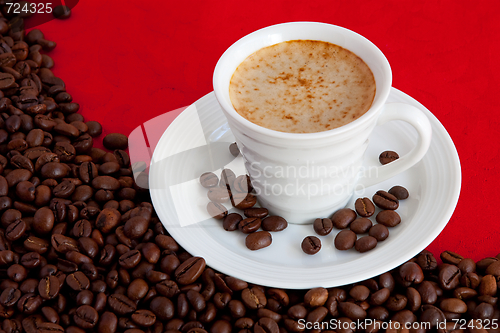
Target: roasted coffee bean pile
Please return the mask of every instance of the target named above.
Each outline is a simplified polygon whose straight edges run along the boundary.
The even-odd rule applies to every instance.
[[[407,190],[401,186],[394,186],[388,192],[380,190],[375,193],[371,201],[368,197],[358,198],[355,202],[355,210],[348,208],[341,209],[333,214],[331,219],[317,219],[314,223],[314,229],[318,234],[323,236],[329,234],[333,228],[342,229],[336,236],[334,242],[336,249],[341,250],[349,250],[353,248],[362,253],[374,249],[379,241],[383,241],[387,239],[389,235],[389,228],[398,225],[401,221],[399,214],[395,211],[399,206],[399,201],[408,198],[409,194]],[[373,225],[372,221],[368,218],[374,215],[376,210],[375,206],[382,209],[376,216],[377,224]],[[357,235],[369,233],[358,238]]]
[[[284,230],[288,225],[287,221],[282,217],[278,216],[268,216],[268,209],[260,207],[253,207],[257,202],[257,198],[252,192],[253,188],[250,179],[248,175],[241,175],[237,177],[232,170],[223,168],[220,179],[214,172],[205,172],[200,177],[200,184],[204,187],[208,189],[207,195],[210,201],[207,205],[207,213],[216,219],[223,220],[222,227],[227,231],[233,231],[238,230],[248,235],[245,240],[246,247],[251,250],[258,250],[269,246],[272,242],[272,236],[270,232],[276,232]],[[221,204],[230,201],[233,207],[243,211],[244,219],[240,213],[236,212],[229,213],[225,206]],[[229,146],[230,153],[236,157],[240,153],[238,148],[234,143]]]

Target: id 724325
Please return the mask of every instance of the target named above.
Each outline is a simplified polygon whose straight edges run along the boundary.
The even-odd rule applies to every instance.
[[[7,12],[11,14],[24,14],[47,13],[52,13],[53,9],[52,7],[52,3],[42,3],[44,2],[36,3],[32,3],[24,1],[19,2],[7,2],[6,4],[7,8]]]

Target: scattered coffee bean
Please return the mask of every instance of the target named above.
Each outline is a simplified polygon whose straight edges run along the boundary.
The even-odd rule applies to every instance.
[[[265,208],[255,208],[255,207],[253,208],[245,209],[244,211],[244,215],[247,217],[252,217],[261,218],[259,219],[265,218],[268,214],[268,210]]]
[[[352,231],[350,230],[341,230],[336,236],[334,240],[334,244],[336,249],[341,250],[348,250],[354,247],[357,238],[356,234]]]
[[[377,243],[377,239],[375,237],[369,236],[365,236],[356,240],[355,247],[355,248],[358,252],[363,253],[368,251],[371,250],[376,247]]]
[[[399,157],[399,156],[396,152],[392,151],[385,151],[380,154],[379,159],[380,163],[384,165],[394,161],[395,159],[396,161]]]
[[[211,188],[217,186],[219,182],[217,175],[211,172],[204,172],[200,177],[200,182],[203,187],[207,188]]]
[[[226,208],[221,204],[217,202],[209,202],[207,205],[207,211],[209,215],[216,219],[221,219],[225,218],[228,214],[228,212]]]
[[[380,224],[382,224],[386,226],[387,227],[393,227],[397,225],[401,222],[401,219],[398,213],[392,210],[384,210],[380,212],[379,212],[376,217],[376,221]]]
[[[321,242],[319,238],[314,236],[307,236],[302,242],[301,247],[304,253],[311,255],[315,254],[319,252],[321,248]]]
[[[334,213],[331,218],[334,227],[338,229],[344,229],[348,227],[350,223],[354,221],[355,220],[357,216],[355,211],[351,209],[347,208],[343,208]]]
[[[238,229],[242,232],[246,234],[252,233],[256,231],[260,228],[261,224],[261,219],[253,217],[249,218],[247,218],[240,221],[238,225]]]
[[[389,235],[389,231],[387,227],[385,225],[381,224],[375,224],[377,225],[373,225],[369,230],[369,236],[375,237],[374,238],[378,241],[384,241]]]
[[[234,231],[238,229],[238,226],[239,222],[243,219],[240,214],[234,213],[229,213],[224,219],[223,224],[223,228],[227,231]]]
[[[356,219],[349,225],[350,230],[351,230],[357,234],[362,234],[368,232],[368,231],[372,226],[372,222],[367,218],[361,217]]]
[[[398,185],[399,186],[394,186],[387,192],[393,195],[399,200],[403,200],[408,198],[409,197],[409,193],[407,189],[403,187]]]
[[[258,231],[248,235],[245,240],[245,244],[248,249],[253,250],[258,250],[269,246],[272,242],[272,238],[271,234],[267,231]]]
[[[276,232],[281,231],[287,228],[288,224],[288,223],[283,217],[279,216],[268,216],[262,220],[262,222],[261,226],[263,230],[272,232]]]
[[[328,218],[319,218],[314,221],[313,226],[314,229],[317,234],[321,236],[325,236],[329,234],[333,229],[333,225],[332,221]]]
[[[70,17],[71,15],[71,9],[67,6],[61,5],[59,5],[54,8],[53,13],[54,17],[58,19],[66,19]]]
[[[375,192],[377,193],[373,196],[373,202],[380,208],[386,210],[396,210],[399,206],[399,200],[393,195],[385,191],[380,190],[380,191]]]
[[[238,147],[236,142],[229,144],[229,150],[231,154],[235,157],[237,157],[240,153],[240,151]]]
[[[373,215],[375,211],[375,207],[371,200],[370,199],[365,197],[366,198],[358,198],[355,202],[355,209],[358,215],[362,216],[363,217],[369,217]]]

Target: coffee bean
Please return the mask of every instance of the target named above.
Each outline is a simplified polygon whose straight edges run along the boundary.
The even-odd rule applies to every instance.
[[[230,195],[226,187],[214,187],[214,188],[210,188],[207,194],[208,198],[212,201],[216,203],[223,203],[229,201]]]
[[[166,321],[171,320],[174,315],[174,306],[171,300],[166,297],[161,296],[157,296],[152,299],[149,307],[151,311],[155,314],[158,320]]]
[[[156,321],[156,316],[153,312],[149,310],[142,309],[140,310],[136,310],[131,316],[132,321],[133,321],[139,325],[144,327],[148,327],[153,325]]]
[[[254,287],[250,288],[247,288],[241,291],[241,298],[243,302],[246,307],[253,310],[265,307],[267,303],[267,299],[264,293],[259,288]]]
[[[451,290],[455,288],[459,285],[461,275],[460,270],[457,266],[449,264],[445,264],[440,268],[439,273],[439,286],[445,290]]]
[[[121,294],[113,294],[109,296],[108,300],[108,304],[111,309],[117,314],[122,315],[126,315],[130,314],[136,310],[136,304],[126,296]],[[152,304],[150,308],[153,308]]]
[[[221,174],[219,186],[222,187],[226,187],[229,189],[233,186],[234,180],[235,182],[236,177],[235,173],[232,170],[228,169],[223,169],[221,172]]]
[[[362,217],[354,220],[350,225],[350,230],[351,230],[357,234],[362,234],[368,232],[372,227],[372,223],[369,219]]]
[[[242,232],[246,234],[248,234],[252,233],[256,231],[260,228],[261,224],[261,219],[253,217],[249,218],[248,218],[241,220],[238,224],[238,229]]]
[[[381,224],[387,227],[394,227],[400,223],[401,219],[398,213],[392,210],[384,210],[380,212],[379,212],[376,217],[376,221],[380,224]]]
[[[231,202],[234,207],[241,210],[245,210],[250,208],[254,206],[257,202],[257,199],[255,195],[246,193],[235,193],[231,195]]]
[[[249,218],[251,217],[260,218],[260,219],[265,218],[268,214],[268,210],[265,208],[250,208],[244,210],[244,215]]]
[[[41,279],[39,284],[38,287],[38,291],[41,297],[45,299],[52,299],[56,297],[59,293],[60,289],[60,284],[58,279],[54,276],[46,276],[45,278]]]
[[[359,252],[363,253],[368,251],[371,250],[376,247],[377,243],[377,239],[371,236],[365,236],[356,240],[355,247],[355,249]]]
[[[456,253],[449,251],[443,251],[440,256],[442,261],[449,264],[458,265],[463,258],[462,256]]]
[[[228,214],[228,212],[226,208],[221,204],[217,202],[212,202],[212,201],[207,204],[207,211],[210,216],[214,218],[219,220],[225,218]]]
[[[288,224],[288,223],[283,217],[279,216],[268,216],[262,220],[262,224],[261,225],[263,230],[266,231],[274,232],[281,231],[287,228]]]
[[[317,234],[321,236],[325,236],[329,234],[333,229],[333,225],[332,221],[328,218],[319,218],[314,221],[313,226],[314,229]]]
[[[73,318],[75,324],[84,329],[91,329],[97,324],[99,316],[96,310],[92,307],[88,305],[83,305],[77,308]]]
[[[379,156],[379,162],[384,165],[394,161],[395,159],[396,161],[399,157],[399,156],[396,152],[392,151],[383,151]]]
[[[230,189],[232,192],[239,193],[249,193],[252,191],[253,187],[251,183],[251,181],[248,175],[239,175],[233,182],[231,187],[230,185]]]
[[[338,306],[341,313],[342,313],[348,318],[352,320],[362,320],[367,317],[365,316],[367,315],[365,310],[364,310],[358,305],[354,303],[350,302],[340,302]]]
[[[348,250],[354,247],[357,238],[355,233],[353,231],[349,230],[341,230],[336,236],[334,242],[335,248],[339,250]]]
[[[243,219],[240,214],[235,213],[231,213],[224,217],[223,224],[223,228],[227,231],[234,231],[238,229],[238,226],[239,222]]]
[[[422,270],[418,264],[414,262],[406,262],[406,263],[400,266],[399,269],[399,274],[402,280],[411,283],[418,284],[422,282],[424,278],[424,275]]]
[[[396,210],[399,206],[399,202],[397,198],[393,195],[385,191],[380,190],[376,192],[376,194],[372,197],[374,203],[380,208],[386,210]]]
[[[76,272],[71,274],[69,274],[66,278],[66,284],[72,289],[76,291],[80,291],[89,288],[90,282],[86,275],[83,273],[79,271]]]
[[[351,209],[347,208],[344,208],[337,211],[332,215],[331,220],[333,224],[334,227],[338,229],[344,229],[348,227],[350,223],[354,221],[355,220],[357,216],[355,211]]]
[[[363,217],[369,217],[373,215],[375,211],[375,207],[373,203],[372,203],[370,199],[365,197],[366,198],[358,198],[355,202],[355,209],[358,214],[359,215]]]
[[[271,234],[267,231],[258,231],[248,235],[245,240],[245,244],[248,249],[252,250],[252,251],[261,249],[269,246],[272,242],[272,238]]]
[[[70,17],[71,15],[71,9],[67,6],[61,5],[59,5],[54,8],[53,13],[54,17],[58,19],[66,19]]]
[[[132,239],[136,239],[142,237],[146,232],[148,230],[149,222],[147,219],[141,216],[136,216],[132,217],[125,223],[124,228],[124,232],[126,236]]]
[[[128,138],[124,135],[120,133],[113,133],[106,135],[103,140],[103,144],[107,149],[112,150],[119,149],[124,150],[128,148]]]
[[[0,304],[6,307],[9,307],[14,306],[21,297],[21,292],[19,289],[12,287],[8,287],[3,290],[0,295]]]
[[[229,150],[231,154],[235,157],[237,157],[240,153],[240,151],[236,142],[229,144]]]
[[[87,125],[88,129],[88,134],[92,136],[92,137],[96,137],[100,135],[102,132],[102,127],[100,123],[96,121],[89,121],[85,123]]]
[[[211,172],[204,172],[200,177],[200,182],[203,187],[207,188],[211,188],[217,186],[219,182],[217,175]]]
[[[183,262],[175,271],[175,277],[178,283],[185,285],[192,283],[201,276],[206,264],[204,259],[200,257],[193,257]]]
[[[393,186],[388,192],[388,193],[393,195],[399,200],[403,200],[408,198],[409,197],[409,193],[407,189],[403,187],[398,185],[399,186]]]
[[[307,236],[302,242],[301,247],[304,253],[311,255],[315,254],[319,252],[321,248],[321,243],[320,239],[314,236]]]

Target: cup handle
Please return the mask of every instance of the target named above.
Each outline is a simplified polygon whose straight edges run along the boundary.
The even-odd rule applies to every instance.
[[[402,120],[410,124],[417,130],[419,137],[416,145],[409,153],[390,163],[376,168],[360,178],[357,185],[365,188],[386,180],[408,169],[421,160],[427,151],[431,142],[432,132],[431,125],[426,115],[420,110],[414,106],[402,103],[389,103],[384,106],[384,109],[378,119],[377,125],[381,125],[389,121],[396,120]]]

